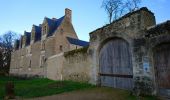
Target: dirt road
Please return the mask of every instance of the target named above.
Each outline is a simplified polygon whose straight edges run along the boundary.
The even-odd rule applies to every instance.
[[[114,88],[114,90],[111,88],[94,88],[96,89],[92,89],[77,91],[71,92],[60,94],[55,95],[51,96],[42,97],[30,99],[28,100],[127,100],[127,96],[126,94],[128,93],[123,93],[127,91],[116,90],[118,91],[116,93]]]

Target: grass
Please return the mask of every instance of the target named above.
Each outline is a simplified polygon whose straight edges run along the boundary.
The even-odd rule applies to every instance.
[[[19,79],[11,77],[0,77],[0,99],[2,99],[4,97],[5,93],[5,85],[7,81],[13,81],[15,85],[15,95],[25,98],[29,98],[36,97],[45,96],[67,92],[75,90],[85,89],[86,88],[91,88],[95,86],[85,83],[81,83],[70,81],[55,81],[44,78],[38,78],[26,80]]]
[[[5,94],[5,86],[6,82],[10,81],[14,82],[15,86],[15,95],[20,97],[23,98],[29,98],[45,96],[53,95],[61,93],[68,92],[76,90],[80,90],[76,92],[76,95],[82,92],[82,91],[86,93],[87,95],[89,94],[93,94],[95,95],[97,93],[101,94],[105,94],[109,95],[105,97],[107,97],[118,98],[116,99],[121,98],[118,100],[136,100],[138,99],[134,96],[130,95],[130,92],[128,91],[117,89],[102,87],[96,87],[92,85],[86,83],[82,83],[70,81],[55,81],[44,78],[37,78],[25,80],[12,77],[1,77],[0,75],[0,99],[3,99]],[[156,98],[151,96],[147,96],[149,97],[142,97],[142,99],[140,100],[156,100]]]

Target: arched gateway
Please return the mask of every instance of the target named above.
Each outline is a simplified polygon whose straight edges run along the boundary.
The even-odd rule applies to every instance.
[[[154,48],[154,52],[153,57],[154,61],[155,77],[157,82],[155,83],[157,83],[158,91],[159,94],[162,95],[168,96],[169,95],[168,93],[170,92],[168,92],[170,89],[170,43],[167,43],[159,45]]]
[[[99,57],[99,64],[100,74],[99,72],[101,84],[103,86],[107,86],[116,88],[127,89],[132,89],[133,87],[133,72],[131,56],[130,52],[129,45],[125,40],[119,38],[113,39],[105,43],[100,50]]]

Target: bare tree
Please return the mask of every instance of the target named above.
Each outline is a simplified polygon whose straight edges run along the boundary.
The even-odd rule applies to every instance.
[[[0,43],[0,67],[4,66],[3,65],[3,50],[2,45],[3,47],[2,42],[1,40]]]
[[[122,9],[120,9],[122,5],[122,1],[120,0],[103,0],[102,7],[104,8],[108,15],[109,21],[110,24],[112,21],[113,20],[115,20],[119,17],[117,16],[121,16],[121,12],[119,11]]]
[[[107,13],[109,21],[110,24],[113,20],[116,20],[128,12],[131,12],[136,10],[137,8],[138,10],[139,5],[141,2],[141,0],[103,0],[102,7],[103,8],[104,8]]]
[[[125,5],[126,7],[129,12],[132,12],[138,9],[139,7],[140,2],[141,4],[141,0],[127,0],[125,3]]]
[[[0,57],[1,55],[0,59],[1,63],[0,61],[1,65],[0,68],[1,72],[3,70],[6,70],[3,72],[8,72],[9,70],[11,57],[11,53],[13,49],[14,43],[15,40],[19,38],[19,35],[14,32],[10,31],[7,32],[0,37],[1,41],[0,42],[1,46],[0,44]]]

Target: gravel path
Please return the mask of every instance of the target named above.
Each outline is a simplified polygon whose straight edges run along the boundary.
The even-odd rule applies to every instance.
[[[60,94],[55,95],[51,96],[40,97],[38,98],[28,99],[31,100],[127,100],[123,97],[126,97],[121,95],[123,94],[115,93],[115,89],[113,92],[113,89],[109,88],[94,88],[96,89],[92,89],[77,91],[71,92]]]

